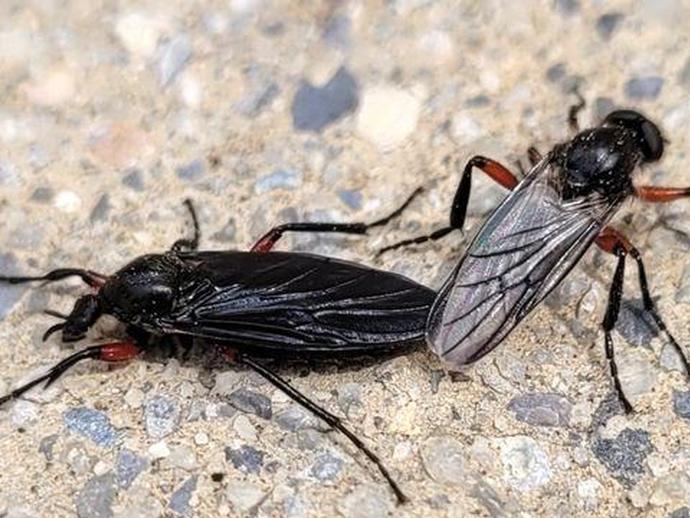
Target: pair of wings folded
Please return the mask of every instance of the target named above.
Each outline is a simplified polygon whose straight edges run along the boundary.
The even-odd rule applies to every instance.
[[[452,365],[459,366],[474,362],[496,347],[507,335],[564,277],[576,264],[620,206],[621,200],[610,200],[597,192],[571,199],[564,199],[559,168],[546,156],[499,206],[482,226],[463,257],[442,287],[430,313],[427,329],[427,340],[432,349],[443,359]]]
[[[257,253],[253,252],[196,252],[179,255],[189,266],[189,281],[180,288],[176,306],[168,317],[158,323],[166,332],[190,335],[277,357],[298,356],[306,352],[325,355],[367,355],[423,342],[426,319],[435,295],[434,291],[403,276],[370,268],[362,265],[316,255],[286,252]]]

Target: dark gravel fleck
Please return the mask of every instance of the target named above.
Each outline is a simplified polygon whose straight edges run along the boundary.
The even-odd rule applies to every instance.
[[[160,55],[160,59],[158,66],[160,85],[164,87],[168,86],[177,76],[182,70],[192,55],[192,48],[188,37],[181,33],[162,45]]]
[[[613,111],[615,107],[615,103],[611,98],[605,97],[597,97],[594,102],[594,113],[598,120],[603,120],[607,115]]]
[[[3,283],[0,286],[0,321],[6,317],[23,294],[28,288],[28,284],[10,285]],[[11,253],[0,253],[0,271],[9,275],[20,273],[15,256]]]
[[[690,420],[690,391],[681,392],[679,391],[674,391],[673,399],[674,405],[674,410],[676,414],[680,417],[684,419]]]
[[[85,407],[79,407],[68,410],[63,417],[65,423],[68,429],[81,435],[86,437],[98,445],[105,447],[112,447],[117,442],[117,432],[110,422],[107,415],[99,411]]]
[[[638,299],[626,299],[622,302],[618,320],[616,324],[616,329],[625,339],[630,345],[651,348],[650,342],[654,337],[658,336],[659,331],[651,316],[644,309],[642,301]]]
[[[77,515],[81,518],[109,518],[113,515],[112,506],[115,500],[116,494],[115,476],[111,473],[93,477],[89,480],[77,494],[75,498],[75,503]]]
[[[316,87],[306,82],[302,83],[295,95],[291,109],[294,129],[301,131],[312,131],[317,133],[355,109],[359,101],[359,88],[355,79],[346,68],[341,67],[331,79],[322,87]]]
[[[31,200],[40,203],[47,203],[51,201],[55,195],[55,191],[50,187],[37,187],[33,192],[31,196]]]
[[[678,75],[678,82],[683,85],[690,86],[690,57],[688,57],[686,61]]]
[[[569,422],[572,405],[564,396],[554,393],[528,393],[513,398],[508,405],[508,408],[515,413],[516,419],[536,426],[557,427],[566,426]]]
[[[669,516],[669,518],[690,518],[690,508],[684,506],[673,511]]]
[[[246,117],[253,118],[257,116],[279,96],[281,90],[277,83],[273,82],[268,82],[257,87],[257,89],[239,101],[234,105],[234,109],[240,114]]]
[[[119,487],[125,489],[129,488],[138,475],[149,467],[149,461],[132,451],[127,449],[123,449],[118,454],[115,465],[116,475],[116,480]]]
[[[188,181],[193,181],[197,180],[203,176],[205,172],[205,166],[203,160],[199,159],[196,159],[183,166],[181,166],[176,169],[176,173],[179,178]]]
[[[557,12],[566,15],[570,15],[574,14],[579,11],[580,7],[579,0],[554,0],[554,6]]]
[[[225,452],[226,460],[230,461],[236,469],[238,469],[246,473],[259,473],[264,463],[264,452],[261,451],[249,445],[244,445],[235,449],[228,447],[225,448]]]
[[[122,184],[127,187],[133,190],[138,192],[143,191],[145,187],[143,173],[140,169],[134,168],[129,170],[122,178]]]
[[[597,21],[596,26],[598,34],[605,40],[609,40],[617,27],[624,17],[623,13],[613,12],[602,15]]]
[[[44,455],[47,461],[52,461],[54,457],[54,453],[53,448],[59,437],[59,434],[52,434],[41,439],[39,446],[39,452]]]
[[[653,100],[657,98],[664,84],[664,78],[657,76],[648,76],[644,77],[636,77],[629,80],[625,86],[625,93],[627,97],[633,100]]]
[[[491,104],[491,99],[486,95],[481,94],[467,99],[464,103],[466,107],[475,108],[479,108],[487,106]]]
[[[553,82],[557,82],[564,78],[566,74],[566,66],[562,63],[557,63],[548,68],[546,72],[546,76],[549,81]]]
[[[346,204],[349,207],[356,210],[360,209],[362,205],[363,197],[361,191],[357,190],[338,190],[338,196],[342,202]]]
[[[323,39],[329,44],[336,48],[342,49],[346,49],[350,46],[351,36],[351,28],[352,24],[350,19],[346,16],[340,15],[335,15],[329,19],[323,33]]]
[[[227,222],[224,227],[213,235],[213,239],[226,242],[233,242],[236,236],[236,224],[235,220],[232,216]]]
[[[626,428],[614,439],[595,438],[592,445],[592,451],[599,460],[623,486],[630,489],[638,482],[645,472],[645,459],[653,448],[648,432],[644,430]]]
[[[241,411],[254,414],[265,419],[270,419],[272,416],[272,404],[268,397],[245,388],[240,388],[232,393],[228,398],[229,403],[236,408]]]
[[[592,418],[592,428],[595,429],[606,424],[611,417],[624,413],[624,410],[620,401],[616,393],[612,390],[607,396],[599,405]]]
[[[262,194],[269,191],[279,189],[297,189],[302,183],[302,176],[300,172],[290,169],[279,169],[264,175],[257,179],[254,187],[256,194]]]
[[[104,221],[107,217],[111,209],[111,203],[110,205],[109,195],[106,193],[101,196],[99,200],[92,210],[90,216],[90,220],[93,222]]]
[[[318,456],[312,465],[310,471],[311,476],[322,482],[335,479],[342,469],[344,463],[343,459],[327,452]]]
[[[144,409],[144,415],[147,432],[151,438],[159,439],[165,437],[176,429],[178,425],[180,417],[180,411],[176,403],[166,396],[161,395],[157,395],[150,398],[146,403]]]
[[[436,394],[439,388],[441,380],[446,376],[445,371],[441,369],[433,369],[430,374],[430,379],[429,381],[432,394]]]
[[[192,509],[189,503],[193,492],[197,489],[198,476],[194,475],[186,480],[171,496],[168,506],[173,512],[183,516],[190,516],[192,513]]]

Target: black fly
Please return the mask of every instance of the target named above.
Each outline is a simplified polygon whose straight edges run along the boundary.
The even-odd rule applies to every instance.
[[[53,282],[72,276],[79,276],[94,291],[79,298],[68,316],[49,312],[65,320],[48,329],[43,339],[61,330],[64,343],[80,340],[102,315],[111,315],[127,325],[129,339],[85,348],[60,361],[44,375],[0,397],[0,405],[17,397],[38,384],[50,385],[72,366],[85,358],[113,362],[132,359],[147,347],[149,337],[197,338],[229,349],[234,360],[253,369],[300,404],[344,434],[377,466],[401,502],[407,499],[379,458],[335,416],[304,396],[271,369],[256,359],[261,357],[281,360],[334,361],[401,354],[422,344],[426,320],[435,292],[405,277],[349,262],[311,254],[269,251],[284,231],[321,231],[365,233],[369,227],[381,225],[399,214],[418,191],[403,206],[388,217],[370,224],[334,224],[322,223],[281,226],[268,233],[249,251],[198,251],[199,227],[191,202],[186,202],[194,221],[195,232],[192,239],[178,240],[168,252],[141,256],[110,276],[79,268],[56,269],[42,276],[1,276],[0,281],[15,283],[38,281]]]
[[[618,396],[627,412],[633,410],[620,385],[611,334],[619,314],[626,258],[630,256],[636,263],[644,307],[681,357],[688,375],[690,368],[687,357],[660,317],[649,291],[645,269],[640,253],[624,236],[607,225],[625,200],[632,197],[651,202],[666,202],[690,197],[690,188],[670,188],[633,185],[632,176],[639,166],[658,161],[663,154],[664,140],[656,125],[638,112],[620,109],[609,114],[599,126],[579,132],[571,141],[557,145],[543,157],[532,147],[529,152],[532,168],[521,182],[499,162],[480,156],[471,157],[465,168],[451,208],[450,225],[429,235],[407,240],[385,248],[381,252],[407,245],[441,238],[464,224],[470,191],[472,169],[476,167],[512,192],[491,214],[476,235],[461,260],[444,283],[432,307],[427,324],[426,338],[430,346],[441,358],[456,366],[473,363],[495,348],[524,317],[558,285],[592,244],[596,243],[601,249],[619,258],[610,290],[608,306],[603,322],[606,355]],[[569,117],[572,127],[577,130],[576,112],[584,106],[582,102],[572,109]]]

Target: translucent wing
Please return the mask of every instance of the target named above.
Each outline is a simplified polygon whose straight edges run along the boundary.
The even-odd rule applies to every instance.
[[[490,216],[471,243],[463,258],[445,282],[431,310],[427,326],[427,340],[434,351],[445,360],[457,366],[475,361],[494,348],[563,278],[577,262],[615,212],[621,202],[611,202],[598,193],[567,200],[563,199],[558,168],[546,156]]]
[[[198,252],[182,256],[190,265],[190,282],[180,288],[177,307],[165,321],[156,323],[171,333],[183,333],[251,349],[256,354],[269,354],[275,357],[296,355],[307,352],[317,355],[364,355],[387,350],[398,350],[403,345],[423,342],[426,319],[435,295],[434,291],[402,276],[347,262],[310,254],[272,252],[264,254],[247,252]]]

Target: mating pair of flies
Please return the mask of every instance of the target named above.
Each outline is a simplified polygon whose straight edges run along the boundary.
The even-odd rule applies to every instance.
[[[638,167],[661,159],[665,141],[656,125],[636,111],[620,110],[610,113],[599,126],[579,132],[572,140],[557,145],[543,157],[533,147],[529,154],[532,166],[521,181],[499,162],[477,155],[466,164],[452,206],[449,225],[431,234],[395,244],[382,251],[440,238],[464,226],[474,167],[512,191],[490,215],[438,292],[397,274],[318,255],[271,251],[284,232],[335,232],[366,234],[370,228],[384,225],[406,208],[419,190],[391,215],[372,223],[290,223],[273,228],[248,251],[199,251],[199,225],[191,203],[186,201],[194,223],[194,238],[179,240],[166,253],[143,255],[110,276],[79,268],[63,268],[38,276],[1,276],[0,281],[15,283],[58,280],[78,275],[93,291],[80,297],[69,315],[51,314],[64,320],[47,330],[44,337],[61,330],[63,342],[79,341],[103,314],[110,314],[126,325],[128,339],[85,348],[63,359],[45,374],[0,398],[1,405],[39,384],[51,385],[70,367],[85,358],[116,362],[134,358],[155,338],[197,339],[231,350],[234,360],[249,367],[350,439],[376,465],[401,502],[407,499],[380,459],[335,416],[300,393],[259,359],[328,361],[399,354],[417,346],[425,339],[435,353],[455,368],[476,361],[494,348],[569,272],[593,243],[618,258],[603,322],[606,355],[617,394],[626,412],[633,410],[619,382],[611,334],[620,310],[626,258],[635,260],[644,307],[681,357],[686,371],[690,376],[688,359],[660,317],[649,291],[643,260],[638,250],[608,223],[626,199],[633,197],[652,202],[667,202],[690,196],[690,188],[635,186],[631,178]],[[577,128],[576,111],[571,111],[571,125]]]

